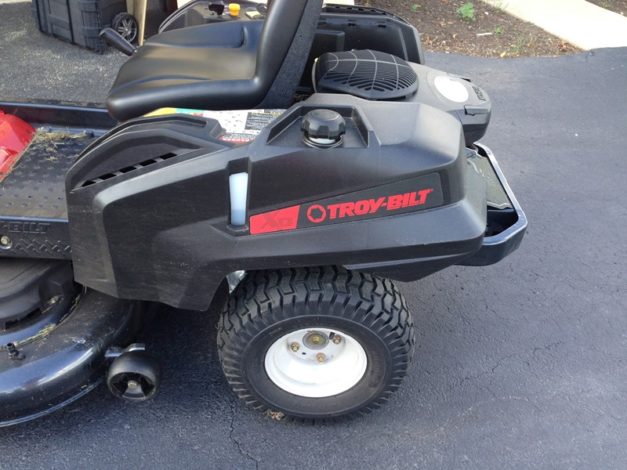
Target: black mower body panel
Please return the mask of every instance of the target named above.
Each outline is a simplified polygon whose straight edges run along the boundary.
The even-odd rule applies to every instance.
[[[461,122],[434,107],[412,102],[371,102],[344,95],[315,95],[310,99],[291,108],[248,145],[234,147],[219,140],[220,125],[210,119],[176,116],[133,120],[107,134],[87,150],[68,174],[67,183],[70,230],[76,281],[99,291],[122,298],[158,301],[180,308],[207,309],[218,286],[229,272],[330,264],[358,267],[412,281],[470,257],[481,248],[486,228],[486,192],[484,180],[467,161]],[[341,147],[315,150],[304,142],[300,128],[304,114],[316,108],[334,109],[344,117],[348,126]],[[230,226],[229,175],[242,172],[249,173],[247,226]]]

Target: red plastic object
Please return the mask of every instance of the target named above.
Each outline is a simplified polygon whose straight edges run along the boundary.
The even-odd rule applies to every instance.
[[[11,171],[16,162],[18,161],[22,153],[30,143],[34,135],[35,131],[29,124],[15,116],[6,114],[0,111],[0,181],[6,177]]]

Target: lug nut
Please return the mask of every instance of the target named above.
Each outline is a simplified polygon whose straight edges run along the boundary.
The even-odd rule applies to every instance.
[[[300,348],[300,344],[296,342],[294,342],[289,345],[290,349],[294,352],[298,352]]]
[[[128,388],[133,390],[139,387],[139,383],[137,381],[133,380],[129,380],[127,384],[127,386]]]
[[[7,343],[6,347],[8,351],[9,358],[12,360],[21,360],[25,357],[23,353],[18,350],[14,343]]]
[[[323,353],[318,353],[317,355],[316,353],[316,358],[319,363],[324,363],[326,360],[326,355]]]
[[[338,344],[340,344],[342,340],[342,337],[339,335],[335,334],[332,339],[332,342],[337,345]]]

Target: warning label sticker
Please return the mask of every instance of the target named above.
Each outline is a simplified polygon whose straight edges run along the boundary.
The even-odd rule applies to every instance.
[[[262,129],[273,121],[286,110],[280,109],[262,109],[248,110],[218,111],[200,110],[181,108],[163,108],[150,114],[152,116],[170,114],[185,114],[203,117],[217,120],[220,124],[224,131],[219,138],[226,142],[241,144],[249,143],[259,135]]]

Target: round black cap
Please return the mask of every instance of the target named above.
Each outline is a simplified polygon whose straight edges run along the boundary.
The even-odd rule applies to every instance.
[[[346,123],[344,119],[338,112],[327,109],[316,109],[308,113],[303,119],[301,129],[309,139],[323,139],[327,140],[338,141],[346,131]]]

